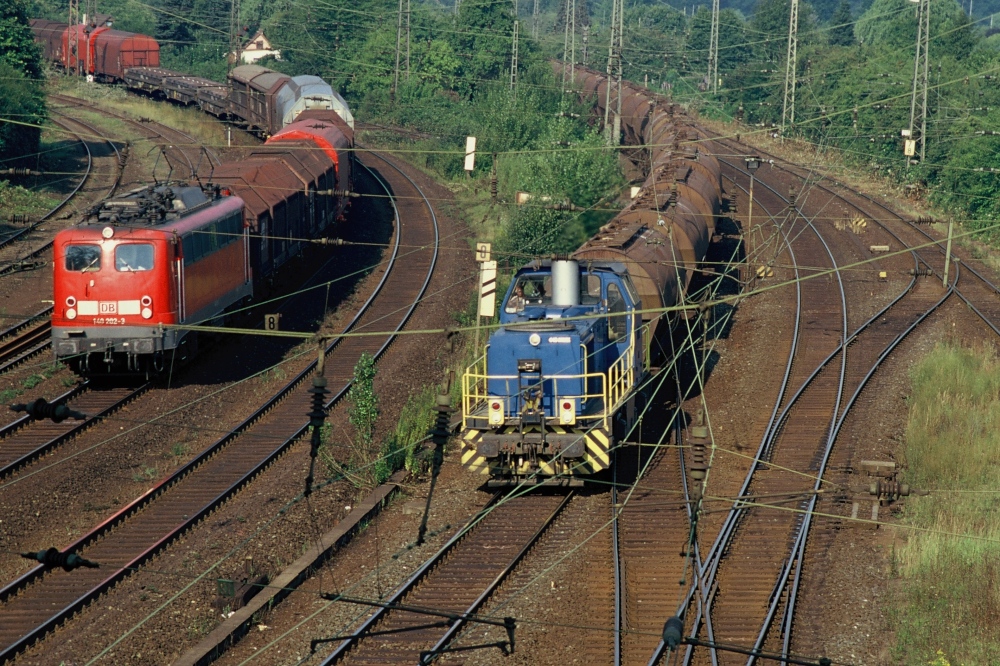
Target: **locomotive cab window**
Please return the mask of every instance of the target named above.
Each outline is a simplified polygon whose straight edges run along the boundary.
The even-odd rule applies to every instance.
[[[521,312],[527,306],[543,306],[551,303],[551,277],[540,275],[528,275],[521,277],[515,285],[505,309],[507,313],[514,313]]]
[[[601,292],[601,280],[599,276],[594,274],[586,274],[581,276],[580,285],[581,297],[580,301],[581,305],[595,305],[600,302]]]
[[[608,335],[610,340],[617,340],[623,337],[626,333],[626,329],[625,302],[617,285],[615,284],[609,284],[607,288],[607,293],[608,311],[611,315],[608,321]]]
[[[147,243],[140,244],[126,244],[118,245],[115,249],[115,264],[116,270],[123,272],[131,272],[152,271],[154,262],[154,245]]]
[[[65,268],[69,271],[98,271],[101,267],[101,247],[96,245],[68,245],[65,249]]]

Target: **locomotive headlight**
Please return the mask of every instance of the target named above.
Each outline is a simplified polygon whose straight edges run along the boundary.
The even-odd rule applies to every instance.
[[[562,398],[559,402],[559,416],[561,425],[574,425],[576,422],[576,399],[568,398]]]
[[[491,398],[489,402],[488,409],[489,424],[495,426],[504,424],[504,404],[502,400],[495,398]]]
[[[107,226],[102,229],[102,237],[106,239],[110,239],[114,236],[114,231],[113,227]]]
[[[74,296],[69,296],[65,299],[65,303],[68,308],[72,308],[76,306],[77,300]]]
[[[74,320],[77,316],[77,312],[74,308],[70,308],[68,309],[67,309],[65,314],[66,318],[70,320]]]
[[[143,308],[141,312],[141,316],[145,319],[150,319],[152,316],[152,311],[150,308],[146,307],[147,308]]]
[[[528,341],[531,345],[536,347],[540,344],[541,340],[540,335],[536,333],[532,333],[529,337]]]
[[[147,295],[143,295],[140,301],[141,305],[146,308],[151,307],[152,303],[151,297]]]

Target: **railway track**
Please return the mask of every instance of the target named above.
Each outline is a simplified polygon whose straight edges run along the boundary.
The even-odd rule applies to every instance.
[[[100,563],[102,568],[66,572],[35,567],[0,590],[0,661],[8,660],[111,587],[251,481],[262,470],[307,432],[311,397],[305,386],[316,364],[309,365],[249,417],[172,474],[64,549]],[[325,374],[334,393],[326,402],[327,410],[347,393],[358,357],[367,351],[377,358],[385,351],[408,320],[425,292],[437,260],[438,229],[435,214],[419,187],[385,157],[367,154],[363,161],[379,166],[379,179],[394,201],[396,234],[391,259],[378,287],[349,323],[343,332],[378,331],[370,336],[340,337],[326,347]],[[400,246],[411,248],[401,262]]]
[[[175,168],[174,161],[186,166],[186,172],[177,177],[183,178],[194,177],[198,175],[207,175],[213,167],[222,163],[218,154],[213,150],[204,147],[192,136],[182,131],[150,119],[139,120],[112,112],[80,98],[63,95],[51,95],[52,99],[64,104],[84,109],[125,122],[151,138],[162,140],[161,148],[164,152],[174,155],[174,160],[167,159],[170,163],[171,169]]]
[[[351,664],[429,663],[435,655],[446,654],[451,643],[466,625],[468,617],[475,615],[571,501],[573,496],[571,492],[564,495],[540,495],[533,493],[499,500],[499,494],[385,601],[383,605],[348,636],[321,663],[326,666],[341,662]],[[399,605],[438,614],[434,615],[401,609]],[[449,622],[439,621],[450,614]]]
[[[892,348],[947,297],[947,292],[913,278],[902,294],[847,336],[846,299],[842,290],[844,340],[822,358],[799,359],[797,374],[788,386],[800,388],[776,412],[758,451],[757,459],[747,476],[738,496],[781,498],[773,501],[807,511],[814,507],[840,424],[868,379]],[[701,592],[692,630],[693,634],[704,626],[709,639],[762,649],[783,603],[782,627],[788,635],[794,616],[794,592],[801,579],[801,556],[812,522],[797,512],[782,512],[764,508],[749,508],[749,502],[736,502],[701,568]],[[771,190],[777,207],[787,206],[790,202]],[[732,663],[712,650],[711,663]],[[783,593],[790,577],[794,582],[791,597]],[[685,656],[685,664],[694,658],[690,649]],[[804,482],[808,478],[816,481],[810,489]],[[788,474],[786,470],[799,471],[803,476]],[[894,261],[893,271],[904,269]],[[814,347],[807,339],[798,344]],[[697,595],[693,587],[687,601]],[[810,372],[803,382],[801,372]],[[915,253],[912,265],[919,266]]]
[[[849,418],[855,415],[850,410],[860,403],[860,410],[875,411],[870,399],[862,400],[863,390],[881,363],[902,339],[953,293],[964,302],[996,333],[1000,334],[997,324],[1000,313],[1000,291],[992,281],[968,264],[956,258],[951,286],[923,315],[916,312],[919,308],[911,304],[916,320],[888,343],[865,374],[860,376],[863,365],[858,365],[856,374],[852,378],[855,389],[843,406],[829,437],[830,444],[820,464],[814,491],[819,491],[824,478],[845,488],[850,479],[846,472],[852,461],[850,453],[843,450],[832,450]],[[809,581],[803,571],[810,567],[815,571],[818,562],[833,543],[833,533],[838,521],[822,518],[814,519],[813,511],[836,515],[840,513],[834,499],[816,493],[811,496],[803,508],[802,525],[797,534],[790,558],[793,565],[788,567],[778,585],[784,592],[772,599],[766,620],[756,644],[786,654],[793,652],[798,603]],[[860,213],[873,220],[903,247],[919,248],[912,251],[919,269],[926,269],[942,279],[945,250],[941,241],[871,197],[855,191],[839,182],[825,179],[833,183],[833,188],[817,181],[815,187],[830,196],[840,198]],[[889,214],[889,220],[872,214],[872,205]],[[810,644],[815,644],[816,636],[811,634],[800,647],[806,651]],[[797,168],[779,165],[780,169],[801,178]],[[814,522],[822,524],[819,534],[810,533]],[[837,462],[829,473],[834,456]],[[959,271],[964,278],[959,286]],[[883,317],[880,323],[885,326],[887,318]],[[930,291],[940,293],[942,289],[936,288]]]
[[[13,325],[0,333],[0,373],[5,372],[49,346],[50,323],[48,319],[52,311],[52,306],[48,306],[30,317]]]
[[[66,401],[71,408],[86,415],[85,421],[68,420],[57,423],[47,420],[34,420],[26,415],[0,428],[0,479],[6,478],[21,468],[63,444],[147,391],[151,385],[147,383],[135,388],[120,387],[95,389],[88,382],[79,385],[52,400],[53,403]]]
[[[38,220],[0,239],[0,249],[6,247],[21,237],[29,233],[35,228],[52,217],[66,206],[73,197],[79,192],[90,176],[93,165],[93,156],[88,144],[81,135],[75,132],[67,125],[58,120],[52,119],[53,123],[65,129],[75,136],[87,155],[87,164],[83,175],[71,191],[54,207],[41,216]]]
[[[119,185],[124,166],[123,155],[115,142],[90,124],[55,112],[61,119],[52,118],[52,122],[77,136],[87,153],[87,167],[83,178],[70,194],[58,205],[37,221],[20,230],[13,236],[0,242],[0,249],[18,239],[30,244],[29,236],[43,223],[48,221],[77,195],[86,183],[94,174],[94,156],[91,147],[83,137],[99,137],[101,142],[109,145],[114,153],[116,162],[110,185],[105,194],[99,196],[95,201],[112,196]],[[14,258],[0,265],[0,276],[11,274],[19,271],[37,268],[39,264],[38,257],[52,247],[52,233],[47,233],[44,241],[33,245],[23,252],[18,252]],[[81,129],[71,129],[74,125]]]

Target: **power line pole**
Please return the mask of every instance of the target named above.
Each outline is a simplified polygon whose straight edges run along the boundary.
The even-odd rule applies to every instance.
[[[786,74],[781,128],[782,136],[785,134],[786,122],[790,125],[794,125],[795,115],[795,97],[797,66],[797,43],[798,13],[799,5],[798,0],[791,0],[791,4],[786,62]]]
[[[511,63],[510,78],[510,88],[515,99],[516,99],[518,60],[519,20],[515,20],[513,24],[513,37]]]
[[[571,0],[570,30],[571,32],[570,60],[572,67],[570,74],[570,83],[572,87],[575,83],[576,46],[576,9],[577,7],[576,0]]]
[[[611,27],[611,37],[609,45],[609,56],[607,69],[608,83],[606,91],[605,118],[605,129],[609,145],[618,145],[620,140],[621,120],[622,58],[623,8],[623,0],[613,0]],[[612,123],[609,127],[609,118],[612,108],[615,109]]]
[[[228,66],[227,73],[232,71],[234,67],[238,66],[241,59],[242,43],[242,32],[240,28],[240,0],[231,0],[231,9],[229,35],[229,43],[230,51],[227,60]]]
[[[532,19],[532,38],[537,40],[538,36],[538,28],[539,6],[539,0],[534,0],[533,6]]]
[[[406,79],[408,82],[410,75],[411,33],[411,15],[410,0],[406,0],[406,56],[405,61]]]
[[[68,20],[70,28],[67,34],[67,49],[66,60],[67,64],[74,63],[72,70],[72,74],[79,74],[79,44],[78,37],[79,33],[80,17],[79,4],[78,0],[69,0],[69,16]]]
[[[398,14],[397,19],[397,29],[395,53],[394,79],[391,94],[394,99],[398,88],[400,64],[400,56],[402,35],[403,15],[403,0],[399,0]]]
[[[564,7],[564,14],[563,18],[564,24],[564,46],[562,58],[562,62],[564,63],[562,79],[562,84],[563,90],[565,90],[567,77],[566,74],[566,66],[569,62],[569,22],[570,4],[571,0],[565,0]]]
[[[920,130],[919,135],[920,159],[923,163],[925,156],[925,143],[929,74],[929,36],[930,0],[920,0],[918,15],[918,27],[915,56],[909,128],[909,139],[914,140],[918,98],[920,98]]]
[[[712,17],[708,67],[708,75],[712,85],[713,93],[718,93],[718,49],[719,27],[719,0],[713,0],[712,9]]]

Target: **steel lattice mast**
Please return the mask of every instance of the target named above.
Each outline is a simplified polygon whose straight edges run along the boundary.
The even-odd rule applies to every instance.
[[[623,0],[613,0],[611,24],[611,37],[609,45],[609,56],[607,70],[608,81],[606,92],[605,116],[604,120],[609,145],[618,145],[620,139],[621,125],[622,54],[623,12]],[[609,127],[609,120],[612,108],[615,109],[613,119]]]
[[[712,17],[708,69],[708,76],[714,93],[718,93],[718,49],[719,27],[719,10],[720,12],[719,0],[713,0],[712,9]]]
[[[914,132],[918,109],[918,96],[920,100],[919,115],[920,126],[919,139],[919,151],[920,161],[923,162],[925,157],[925,142],[929,77],[929,34],[930,0],[920,0],[918,15],[918,29],[917,34],[909,127],[910,138],[914,140]]]
[[[798,0],[791,0],[789,23],[788,42],[786,60],[786,72],[781,126],[782,136],[785,132],[786,125],[794,125],[795,117],[795,97],[797,69],[797,37],[799,6]]]

